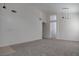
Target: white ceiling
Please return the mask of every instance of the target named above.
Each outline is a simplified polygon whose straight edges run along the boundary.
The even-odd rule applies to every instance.
[[[71,13],[79,13],[79,3],[38,3],[36,4],[32,4],[30,5],[35,6],[40,9],[47,13],[59,13],[63,11],[62,7],[63,8],[70,8],[67,10]]]
[[[12,7],[18,8],[16,7],[16,5],[20,7],[24,7],[25,8],[26,6],[33,6],[47,13],[59,13],[63,11],[62,8],[70,8],[68,9],[70,13],[79,13],[79,3],[29,3],[27,4],[27,3],[21,3],[21,4],[20,3],[18,4],[18,3],[17,4],[5,4],[8,5],[7,8],[9,5],[12,5]],[[0,6],[2,8],[2,6]],[[13,5],[15,5],[13,6]],[[1,4],[0,4],[1,5]]]

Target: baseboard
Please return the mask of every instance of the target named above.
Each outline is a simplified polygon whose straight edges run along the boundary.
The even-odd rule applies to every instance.
[[[68,41],[79,42],[79,40],[69,40],[60,38],[56,38],[57,40],[61,40]]]
[[[26,43],[33,42],[33,41],[42,40],[40,39],[37,39],[28,41],[17,42],[9,44],[0,45],[0,47],[6,47],[10,46],[15,45]]]

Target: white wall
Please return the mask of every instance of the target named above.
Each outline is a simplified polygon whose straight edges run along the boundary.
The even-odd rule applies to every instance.
[[[42,21],[39,20],[40,16],[45,22],[45,18],[43,17],[44,15],[42,12],[37,9],[36,9],[33,7],[28,5],[22,4],[6,4],[7,8],[8,9],[2,9],[2,7],[0,7],[0,47],[10,45],[21,43],[28,42],[30,41],[42,39]],[[14,9],[18,12],[16,14],[11,12],[11,9]]]
[[[50,23],[49,22],[50,18],[48,18],[52,15],[56,15],[57,17],[56,31],[56,39],[58,39],[62,40],[60,39],[64,40],[77,41],[79,41],[79,14],[77,13],[71,13],[69,14],[70,16],[69,15],[70,19],[64,19],[60,18],[62,17],[62,14],[60,13],[53,13],[51,14],[47,14],[46,18],[47,22],[47,27],[46,31],[47,29],[46,37],[49,38],[51,37],[49,37],[50,29]],[[64,15],[64,14],[63,13],[63,15]]]
[[[73,14],[68,14],[70,15],[70,19],[64,19],[60,18],[63,16],[61,14],[57,14],[57,37],[55,38],[59,39],[68,40],[75,41],[79,41],[79,14],[75,13],[71,13]]]

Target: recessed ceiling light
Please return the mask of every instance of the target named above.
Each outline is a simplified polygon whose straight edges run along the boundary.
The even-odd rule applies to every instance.
[[[6,9],[5,3],[4,2],[3,8]]]
[[[11,10],[11,12],[16,13],[16,10]]]

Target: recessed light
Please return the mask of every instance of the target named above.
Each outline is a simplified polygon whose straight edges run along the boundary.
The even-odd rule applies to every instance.
[[[1,7],[5,9],[6,9],[5,2],[3,6]]]
[[[16,10],[11,10],[11,12],[16,13]]]

